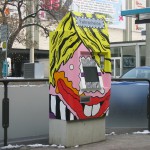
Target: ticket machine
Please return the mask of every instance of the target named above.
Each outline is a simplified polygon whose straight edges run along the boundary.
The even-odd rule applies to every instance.
[[[50,143],[58,136],[53,131],[59,130],[60,124],[62,129],[66,130],[66,128],[70,129],[71,131],[80,129],[83,132],[82,128],[83,124],[86,124],[88,128],[92,125],[95,130],[99,130],[98,128],[96,129],[97,123],[102,123],[98,122],[104,119],[109,109],[110,90],[111,84],[111,59],[109,39],[105,18],[103,15],[95,14],[88,14],[76,12],[69,12],[61,21],[58,26],[56,30],[50,33],[50,50],[49,55],[50,65],[49,82],[50,86],[49,93],[49,111],[50,129],[49,127]],[[77,144],[81,144],[90,143],[90,140],[86,140],[75,132]],[[73,146],[74,142],[69,142],[65,141],[63,145],[69,146]],[[66,140],[60,140],[60,137],[55,139],[55,144],[59,143]],[[67,132],[63,137],[70,139],[75,137],[70,137]],[[85,134],[93,135],[89,131],[85,131]],[[104,120],[102,127],[104,131]],[[99,120],[96,124],[96,120]],[[99,140],[99,139],[95,139],[95,141]],[[82,140],[79,138],[80,136]]]

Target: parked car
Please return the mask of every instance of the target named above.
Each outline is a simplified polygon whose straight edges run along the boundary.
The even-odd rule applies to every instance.
[[[117,81],[113,80],[112,83],[111,89],[110,108],[108,117],[106,117],[106,128],[148,128],[147,109],[147,97],[149,93],[149,83],[141,79],[145,78],[150,80],[150,67],[146,66],[141,66],[143,67],[139,67],[132,69],[119,78],[124,79],[123,81]],[[127,78],[139,79],[142,81],[126,81]]]
[[[134,68],[130,70],[122,76],[120,77],[124,79],[129,78],[134,78],[139,79],[143,78],[150,79],[150,66],[143,66],[135,68]]]

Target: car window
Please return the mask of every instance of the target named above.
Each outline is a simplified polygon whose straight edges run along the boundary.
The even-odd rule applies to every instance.
[[[136,72],[139,72],[135,69],[133,69],[124,74],[121,78],[136,78],[138,73]]]
[[[150,79],[150,69],[142,68],[135,68],[131,70],[124,74],[121,78],[145,78]]]
[[[135,78],[145,78],[146,77],[145,70],[141,70],[143,69],[139,70],[138,68],[137,73],[137,77]]]

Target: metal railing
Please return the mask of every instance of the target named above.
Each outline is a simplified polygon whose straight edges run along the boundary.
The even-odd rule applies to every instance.
[[[48,79],[49,78],[39,79],[19,79],[21,78],[15,79],[9,79],[5,78],[7,79],[0,79],[0,82],[3,83],[4,87],[4,97],[2,101],[2,126],[4,129],[4,146],[7,146],[8,136],[7,130],[9,126],[9,105],[8,90],[8,84],[11,82],[41,82],[46,81],[47,83]]]
[[[7,134],[7,130],[9,126],[9,106],[8,89],[8,84],[11,82],[41,82],[46,81],[47,83],[48,79],[49,78],[45,78],[43,79],[0,79],[0,82],[3,83],[4,87],[4,97],[2,103],[2,126],[4,129],[4,146],[7,146],[7,142],[8,138]],[[148,129],[150,132],[150,80],[144,78],[140,79],[136,79],[130,78],[126,79],[116,78],[112,78],[112,81],[126,81],[135,82],[144,81],[148,82],[149,86],[149,90],[147,98],[147,111],[148,125]]]
[[[150,132],[150,80],[145,78],[138,79],[136,78],[128,78],[124,79],[120,78],[112,78],[112,81],[120,81],[118,82],[124,81],[135,82],[144,81],[148,82],[149,85],[147,99],[147,113],[148,125],[148,129]]]

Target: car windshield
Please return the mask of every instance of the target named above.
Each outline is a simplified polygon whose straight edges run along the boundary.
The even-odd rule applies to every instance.
[[[150,79],[150,69],[146,68],[135,68],[131,70],[124,74],[121,78],[145,78]]]

